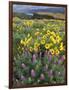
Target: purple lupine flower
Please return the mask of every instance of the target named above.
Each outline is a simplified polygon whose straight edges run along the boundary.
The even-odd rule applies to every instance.
[[[41,54],[42,54],[40,51],[40,57],[41,59]]]
[[[36,60],[36,55],[34,53],[32,57],[32,62],[34,63]]]
[[[51,77],[53,73],[53,71],[51,69],[48,73],[48,76]]]
[[[47,71],[48,70],[48,66],[47,63],[44,67],[44,71]]]
[[[25,76],[22,75],[21,78],[21,80],[26,80]]]
[[[60,57],[60,60],[63,61],[65,60],[65,56],[64,55]]]
[[[26,68],[26,66],[23,62],[21,65],[22,68]]]
[[[57,62],[55,61],[52,63],[57,64]]]
[[[58,63],[60,65],[62,63],[60,59],[59,58]]]
[[[45,65],[46,71],[48,68],[48,64]]]
[[[31,71],[31,76],[34,77],[36,76],[35,70],[33,68]]]
[[[44,56],[47,56],[48,55],[48,51],[46,50],[44,54]]]
[[[52,59],[52,55],[48,55],[48,60],[51,61]]]
[[[40,76],[40,80],[44,80],[45,78],[44,74],[42,73]]]

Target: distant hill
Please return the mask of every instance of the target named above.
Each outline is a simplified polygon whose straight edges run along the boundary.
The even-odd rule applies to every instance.
[[[58,7],[60,8],[55,7],[57,8],[50,8],[42,9],[38,9],[30,10],[31,13],[38,12],[48,12],[51,13],[49,12],[54,13],[64,13],[64,8]]]
[[[58,19],[65,20],[65,15],[60,13],[55,13],[55,14],[50,12],[50,13],[43,12],[45,13],[39,12],[35,12],[37,13],[33,13],[33,15],[29,14],[21,13],[13,13],[14,18],[15,17],[18,17],[22,19]]]
[[[55,18],[51,15],[42,15],[37,13],[33,13],[33,15],[29,15],[24,13],[14,13],[13,15],[14,17],[18,17],[22,19],[53,19]]]
[[[28,19],[32,18],[31,15],[28,15],[24,13],[19,13],[15,12],[14,14],[13,12],[13,17],[18,17],[22,19]]]

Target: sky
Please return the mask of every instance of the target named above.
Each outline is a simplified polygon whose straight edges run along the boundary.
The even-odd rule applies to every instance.
[[[30,13],[35,12],[33,11],[45,10],[49,8],[55,8],[55,9],[59,8],[61,10],[64,8],[62,7],[57,7],[45,6],[38,6],[26,5],[22,5],[14,4],[13,7],[13,12],[17,12]]]
[[[22,9],[23,12],[27,12],[33,10],[42,9],[46,9],[50,7],[44,6],[38,6],[26,5],[18,5],[14,4],[13,7],[13,12],[17,11],[21,11]]]

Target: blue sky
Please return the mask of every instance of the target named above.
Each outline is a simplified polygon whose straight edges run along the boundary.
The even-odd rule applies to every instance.
[[[50,7],[44,6],[38,6],[26,5],[13,5],[13,12],[17,11],[21,11],[22,10],[24,12],[28,12],[32,10],[42,9],[46,9]]]
[[[64,8],[62,7],[60,8],[60,7],[56,7],[46,6],[38,6],[26,5],[20,5],[14,4],[13,7],[13,12],[20,12],[27,13],[31,13],[37,10],[37,11],[40,10],[46,10],[48,8],[59,8],[62,10]]]

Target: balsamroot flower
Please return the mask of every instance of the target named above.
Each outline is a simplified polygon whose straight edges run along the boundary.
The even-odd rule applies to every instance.
[[[41,33],[37,31],[36,33],[35,31],[35,36],[37,36]]]
[[[42,73],[40,76],[40,80],[44,80],[45,78],[44,74]]]
[[[50,44],[45,44],[45,48],[48,49],[50,48]]]
[[[41,41],[42,46],[43,45],[45,44],[45,40],[43,38]]]
[[[54,49],[50,49],[50,52],[53,56],[55,52]]]
[[[35,70],[33,68],[31,71],[31,76],[34,77],[36,76]]]
[[[21,65],[22,68],[26,68],[26,66],[23,62]]]

